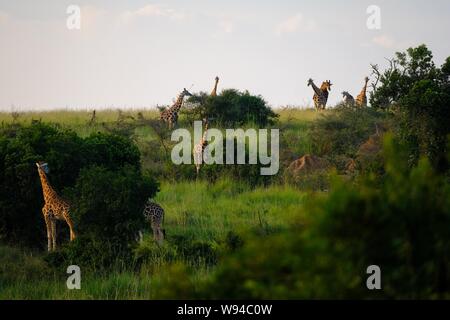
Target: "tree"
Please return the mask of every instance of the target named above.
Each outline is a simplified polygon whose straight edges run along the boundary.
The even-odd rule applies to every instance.
[[[188,102],[197,104],[189,113],[197,118],[191,120],[200,120],[204,118],[214,119],[218,123],[225,126],[241,126],[248,123],[252,123],[259,126],[266,126],[274,122],[277,116],[262,97],[252,95],[247,91],[243,92],[233,89],[228,89],[223,91],[219,96],[212,97],[204,93],[197,94],[189,98]]]
[[[435,167],[442,171],[448,169],[448,163],[446,159],[447,147],[447,137],[450,132],[448,124],[450,117],[450,56],[440,69],[434,65],[432,53],[424,44],[416,48],[410,48],[403,53],[396,52],[396,58],[390,60],[390,67],[379,78],[379,85],[372,94],[370,99],[373,107],[392,111],[397,119],[397,129],[400,137],[409,145],[410,151],[409,161],[412,165],[417,163],[420,155],[426,155]]]

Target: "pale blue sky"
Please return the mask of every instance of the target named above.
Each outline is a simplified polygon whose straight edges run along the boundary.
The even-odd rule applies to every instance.
[[[330,97],[331,104],[341,101],[343,89],[356,96],[361,89],[364,77],[370,73],[369,63],[385,64],[384,57],[392,57],[393,53],[425,42],[434,53],[436,63],[441,64],[450,53],[450,0],[421,1],[411,0],[343,0],[339,1],[247,0],[154,0],[117,1],[105,0],[80,1],[76,0],[0,0],[0,110],[10,111],[13,104],[16,109],[131,107],[151,107],[157,104],[170,104],[181,89],[193,85],[192,91],[211,91],[216,74],[221,78],[219,89],[236,88],[262,95],[272,106],[312,104],[312,91],[306,84],[309,76],[318,83],[330,79],[334,84]],[[71,3],[81,6],[81,30],[67,30],[66,25],[66,9]],[[367,7],[371,4],[381,7],[381,30],[367,30]]]

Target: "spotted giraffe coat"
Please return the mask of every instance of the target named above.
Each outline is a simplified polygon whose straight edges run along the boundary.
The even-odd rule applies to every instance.
[[[205,127],[203,135],[200,141],[194,146],[193,151],[194,163],[196,167],[196,171],[197,175],[199,174],[200,168],[204,158],[204,151],[206,147],[208,144],[207,138],[208,126],[208,122],[206,118],[204,121]]]
[[[144,209],[143,214],[147,222],[149,222],[151,226],[153,232],[154,240],[161,244],[164,238],[163,222],[164,220],[164,209],[158,204],[149,200],[148,200],[146,204]]]
[[[191,92],[190,94],[184,87],[184,90],[179,94],[177,99],[175,103],[169,108],[161,112],[160,116],[160,120],[168,124],[170,130],[177,123],[178,117],[178,113],[181,108],[183,104],[184,97],[187,96],[192,96]]]
[[[315,93],[313,97],[314,105],[315,103],[315,108],[318,110],[324,110],[326,107],[327,102],[329,93],[329,90],[331,90],[331,83],[329,80],[323,82],[320,88],[317,87],[314,83],[312,79],[308,79],[308,86],[312,86],[313,89]]]
[[[369,79],[367,76],[364,80],[365,80],[365,84],[360,93],[357,97],[356,100],[356,105],[360,107],[366,107],[367,105],[367,97],[366,93],[367,89],[367,86]]]

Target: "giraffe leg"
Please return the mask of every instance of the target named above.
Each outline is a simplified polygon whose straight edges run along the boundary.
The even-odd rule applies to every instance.
[[[76,234],[75,234],[73,221],[71,219],[68,213],[66,212],[65,211],[64,216],[65,220],[69,227],[70,231],[70,241],[72,241],[76,238]]]
[[[56,234],[56,223],[55,219],[51,219],[50,223],[51,223],[52,242],[52,250],[55,251],[56,249],[56,237],[57,239]]]
[[[47,211],[44,207],[42,210],[44,217],[45,222],[46,224],[47,232],[48,250],[50,252],[52,248],[51,247],[52,241],[51,224],[50,219],[48,215]]]
[[[162,245],[164,237],[163,231],[162,231],[160,226],[158,226],[157,231],[157,241],[159,245]]]
[[[152,227],[153,237],[155,241],[158,241],[158,234],[157,227],[154,225],[152,225]]]

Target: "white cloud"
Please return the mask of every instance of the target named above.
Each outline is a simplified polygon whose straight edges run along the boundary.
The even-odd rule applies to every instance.
[[[375,44],[384,48],[392,49],[392,48],[396,47],[396,41],[391,36],[385,35],[381,35],[373,38],[372,41]]]
[[[133,20],[138,18],[153,17],[163,17],[168,18],[172,20],[181,20],[185,18],[185,13],[169,8],[164,5],[158,4],[148,4],[136,10],[132,11],[128,11],[124,12],[121,16],[122,21],[129,22]]]
[[[276,33],[279,35],[301,31],[309,32],[313,31],[317,29],[317,24],[314,20],[309,18],[305,18],[302,13],[297,13],[297,14],[288,18],[280,23],[276,28]]]

